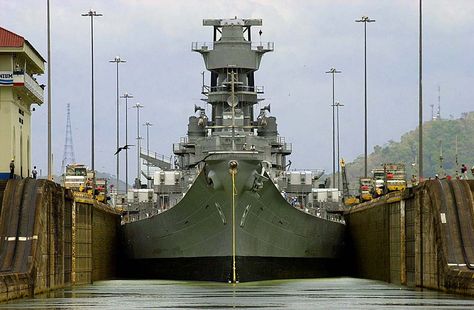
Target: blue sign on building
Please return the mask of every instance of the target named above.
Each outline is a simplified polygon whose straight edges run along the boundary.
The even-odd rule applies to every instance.
[[[0,71],[0,86],[8,85],[7,86],[13,85],[13,72],[5,71]]]

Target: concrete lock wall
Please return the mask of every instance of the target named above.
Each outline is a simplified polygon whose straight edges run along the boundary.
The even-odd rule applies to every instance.
[[[117,262],[118,236],[119,232],[120,218],[117,213],[104,205],[87,201],[82,200],[75,202],[75,213],[73,217],[76,223],[72,245],[73,259],[72,257],[73,273],[72,283],[77,284],[91,283],[94,281],[113,278],[116,274]]]
[[[118,248],[119,240],[120,216],[116,213],[111,213],[112,211],[103,204],[98,204],[93,210],[92,245],[92,281],[95,281],[114,278],[117,274]]]
[[[118,214],[105,205],[89,200],[76,201],[71,192],[51,181],[29,179],[9,180],[4,188],[0,185],[1,208],[0,217],[0,301],[27,296],[71,285],[90,283],[96,280],[108,279],[115,275],[117,234],[120,218]]]
[[[404,193],[392,193],[381,198],[351,208],[345,215],[348,229],[349,258],[352,264],[352,274],[358,277],[374,279],[416,287],[422,287],[465,294],[474,295],[474,209],[473,196],[474,182],[458,180],[432,180]]]

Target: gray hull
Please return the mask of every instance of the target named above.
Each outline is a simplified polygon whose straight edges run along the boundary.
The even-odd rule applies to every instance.
[[[326,220],[309,214],[290,205],[271,181],[267,180],[260,190],[252,190],[255,177],[261,170],[259,161],[246,159],[237,160],[239,164],[234,181],[229,171],[228,160],[210,160],[181,201],[172,208],[150,218],[123,225],[123,240],[127,258],[123,270],[127,270],[135,276],[145,277],[226,281],[231,278],[234,256],[237,278],[241,281],[275,278],[312,277],[337,275],[340,269],[339,262],[343,249],[344,224]]]

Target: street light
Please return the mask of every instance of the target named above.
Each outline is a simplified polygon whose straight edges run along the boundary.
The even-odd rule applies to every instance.
[[[335,186],[336,182],[335,159],[335,108],[334,110],[335,104],[335,74],[341,73],[343,71],[338,71],[337,69],[333,68],[330,69],[330,70],[325,73],[330,74],[332,74],[332,126],[333,132],[332,136],[333,148],[332,158],[333,174],[333,187]]]
[[[418,170],[419,178],[418,176],[419,182],[423,181],[423,127],[422,129],[423,121],[423,104],[422,73],[422,46],[423,48],[422,41],[422,0],[420,0],[419,3],[419,121],[418,125],[419,131],[419,152],[418,157],[419,166]]]
[[[359,20],[354,21],[357,22],[363,22],[364,24],[364,114],[365,126],[364,143],[365,147],[364,158],[364,177],[367,177],[367,43],[367,34],[366,36],[367,30],[367,23],[375,22],[375,20],[373,20],[366,16],[361,16],[363,17]]]
[[[47,167],[48,171],[48,180],[52,180],[52,140],[51,117],[52,113],[51,92],[51,40],[50,17],[50,1],[48,0],[47,3],[47,63],[47,68],[48,80],[47,84],[48,102],[48,113],[47,117],[48,131],[47,135],[48,137],[48,163]],[[64,171],[60,172],[64,174]]]
[[[123,93],[125,94],[119,98],[125,98],[125,144],[127,147],[128,143],[128,99],[134,98],[132,97],[134,96],[128,93]],[[128,146],[125,150],[126,162],[125,174],[126,176],[126,193],[128,198]]]
[[[337,169],[338,183],[337,181],[338,190],[340,190],[340,181],[341,177],[340,174],[340,140],[339,121],[339,107],[345,106],[338,101],[336,102],[335,103],[336,110],[337,128],[337,153],[338,171]]]
[[[103,15],[91,9],[90,11],[84,14],[80,14],[83,16],[90,17],[91,27],[90,26],[91,34],[91,168],[93,172],[92,193],[93,197],[95,197],[95,188],[96,182],[94,154],[95,141],[94,140],[95,135],[94,132],[94,43],[94,39],[93,33],[94,35],[93,25],[94,17],[103,16]]]
[[[140,132],[140,126],[139,128],[140,120],[139,122],[140,116],[139,118],[140,113],[139,112],[140,108],[144,108],[143,107],[140,103],[137,103],[132,107],[137,109],[137,158],[137,177],[135,181],[135,188],[137,189],[141,188],[141,183],[140,179],[141,179],[140,159],[140,139],[141,141]]]
[[[121,63],[125,63],[126,61],[121,59],[120,56],[116,56],[113,60],[109,60],[110,63],[116,63],[116,150],[120,149],[119,148],[119,64]],[[116,156],[116,192],[118,195],[119,185],[119,153],[117,153]]]
[[[146,124],[142,124],[147,127],[147,156],[151,156],[149,154],[149,127],[153,125],[152,123],[148,122],[144,123]],[[149,179],[150,174],[149,169],[149,161],[147,164],[147,182],[148,188],[150,188]]]

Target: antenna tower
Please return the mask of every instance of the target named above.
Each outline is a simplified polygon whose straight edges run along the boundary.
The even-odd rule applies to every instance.
[[[67,165],[75,162],[74,150],[73,147],[72,132],[70,114],[70,105],[68,102],[67,107],[67,116],[66,129],[65,140],[63,157],[61,169],[61,174],[65,173],[65,169]]]
[[[436,118],[439,120],[441,120],[441,114],[439,113],[441,113],[440,109],[441,111],[441,92],[439,84],[438,86],[438,108]]]

